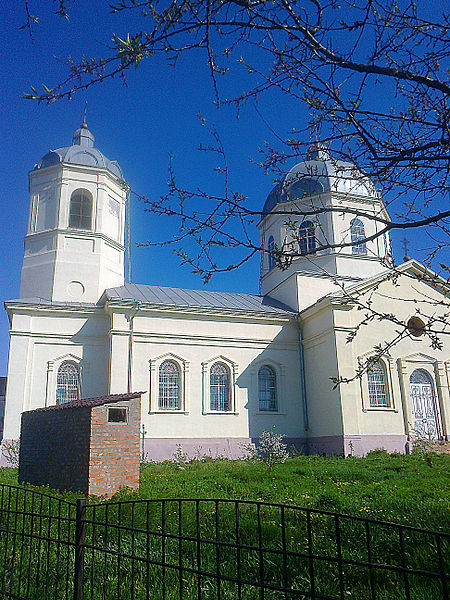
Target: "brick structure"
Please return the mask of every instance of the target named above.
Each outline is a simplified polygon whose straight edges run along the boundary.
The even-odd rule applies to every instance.
[[[61,490],[80,491],[84,493],[110,497],[122,486],[134,488],[139,487],[140,433],[140,393],[111,395],[51,406],[22,413],[19,467],[19,483],[26,482],[36,485],[46,485]]]

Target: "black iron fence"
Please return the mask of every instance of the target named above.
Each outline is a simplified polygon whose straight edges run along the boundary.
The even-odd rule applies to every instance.
[[[272,503],[213,499],[177,499],[128,501],[88,504],[82,498],[76,504],[35,491],[13,486],[1,486],[0,525],[0,597],[21,600],[41,599],[110,600],[292,600],[296,599],[337,600],[448,600],[450,535],[371,519]]]

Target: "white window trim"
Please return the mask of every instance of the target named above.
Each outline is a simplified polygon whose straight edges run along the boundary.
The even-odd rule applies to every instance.
[[[79,388],[80,398],[83,398],[82,371],[81,357],[69,353],[47,362],[47,380],[46,387],[45,406],[56,405],[56,398],[57,376],[59,368],[63,362],[71,362],[77,365],[79,376]],[[87,365],[83,362],[85,367]]]
[[[368,374],[366,370],[360,380],[361,391],[362,409],[363,412],[398,412],[393,391],[393,382],[394,360],[390,355],[385,355],[377,359],[384,367],[386,379],[386,390],[388,402],[388,406],[371,406],[370,402],[368,382]],[[367,359],[373,356],[373,350],[372,352],[368,352],[358,357],[358,363],[360,368],[364,368]]]
[[[238,364],[227,358],[222,355],[219,355],[202,363],[202,374],[203,408],[202,413],[205,415],[222,415],[239,414],[237,403],[237,396],[236,381],[238,374]],[[216,411],[210,409],[210,369],[216,362],[223,363],[229,371],[230,377],[230,411]]]
[[[268,416],[273,415],[286,415],[285,396],[284,392],[285,388],[285,379],[286,371],[285,366],[275,361],[269,359],[267,360],[261,360],[252,364],[252,368],[250,372],[251,376],[251,396],[253,407],[252,414],[257,415],[264,415]],[[270,367],[274,370],[276,375],[277,391],[277,411],[263,411],[259,410],[259,393],[258,374],[261,367],[266,365]]]
[[[190,363],[181,357],[172,353],[166,353],[149,360],[150,389],[149,390],[149,414],[189,414],[189,389]],[[180,375],[180,409],[159,409],[159,369],[162,363],[167,360],[173,361],[178,367]]]

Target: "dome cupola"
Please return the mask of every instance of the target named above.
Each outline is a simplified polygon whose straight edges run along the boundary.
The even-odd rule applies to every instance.
[[[313,303],[321,296],[381,272],[391,263],[391,252],[389,234],[383,231],[383,220],[388,221],[389,217],[381,197],[370,178],[353,163],[336,158],[324,144],[316,143],[311,147],[305,160],[294,165],[269,194],[263,206],[262,218],[258,225],[260,232],[261,262],[261,286],[262,292],[300,310]]]
[[[268,195],[263,208],[263,215],[267,215],[271,211],[279,204],[290,201],[301,200],[324,193],[333,192],[340,194],[377,198],[378,194],[371,180],[358,169],[354,164],[335,158],[324,144],[316,143],[309,150],[307,160],[294,165]]]
[[[73,142],[72,146],[64,147],[49,151],[35,166],[35,169],[41,169],[61,163],[68,163],[106,169],[120,179],[123,179],[123,173],[117,161],[110,160],[103,155],[101,151],[94,147],[94,136],[84,121],[80,128],[75,131],[73,135]]]

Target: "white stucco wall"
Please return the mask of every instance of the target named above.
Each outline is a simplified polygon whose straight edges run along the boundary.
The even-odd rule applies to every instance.
[[[419,338],[408,335],[397,341],[381,359],[385,365],[390,407],[371,408],[368,399],[367,373],[360,378],[355,378],[356,369],[374,353],[374,348],[395,339],[400,328],[386,319],[376,319],[364,326],[351,342],[347,342],[348,335],[355,329],[365,313],[349,303],[327,298],[302,313],[307,392],[311,428],[310,435],[335,435],[341,426],[343,436],[373,436],[372,444],[383,446],[383,436],[398,437],[411,435],[414,426],[409,387],[410,374],[417,368],[425,369],[433,379],[444,436],[449,434],[450,402],[449,398],[450,344],[448,333],[438,336],[442,344],[442,349],[430,348],[430,339],[425,336]],[[424,321],[430,316],[442,315],[445,322],[445,305],[442,294],[434,287],[416,279],[410,274],[401,277],[394,283],[390,280],[372,283],[368,288],[354,291],[355,297],[363,303],[370,297],[373,309],[381,314],[393,313],[400,322],[406,323],[419,307]],[[320,418],[330,407],[340,405],[341,420],[337,419],[337,410],[333,418]],[[351,381],[341,384],[337,390],[332,391],[331,377],[342,377]],[[445,330],[449,326],[439,322],[434,324],[435,328]]]
[[[303,437],[302,404],[299,373],[298,337],[295,323],[287,318],[278,319],[212,314],[178,314],[174,311],[146,312],[140,311],[133,318],[133,336],[131,382],[132,389],[146,392],[142,395],[142,421],[151,438],[215,438],[226,437],[245,438],[258,436],[262,431],[275,425],[276,429],[289,437]],[[111,374],[110,393],[126,392],[128,357],[130,353],[130,326],[125,312],[114,310],[112,319],[113,325],[111,340]],[[185,374],[184,405],[180,414],[158,411],[158,367],[166,357],[175,360]],[[228,365],[234,378],[234,404],[230,413],[216,414],[209,412],[209,369],[215,359]],[[262,364],[269,364],[276,371],[279,403],[279,413],[260,413],[258,405],[257,372]]]
[[[18,439],[20,427],[20,415],[24,411],[56,403],[56,376],[58,368],[63,361],[69,360],[78,364],[81,371],[81,392],[83,397],[92,397],[106,394],[108,383],[108,319],[102,310],[62,309],[56,310],[16,305],[11,311],[12,319],[10,334],[10,345],[4,432],[4,439]]]

